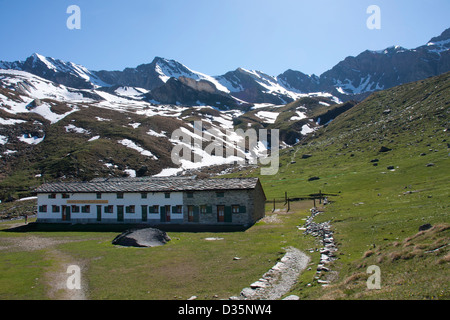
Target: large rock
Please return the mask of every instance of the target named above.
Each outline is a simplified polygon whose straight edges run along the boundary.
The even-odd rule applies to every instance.
[[[433,227],[432,226],[432,225],[428,223],[423,225],[422,224],[419,228],[419,231],[425,231]]]
[[[145,228],[143,229],[136,229],[128,230],[117,236],[112,242],[112,244],[117,245],[125,246],[144,247],[151,247],[160,246],[165,244],[172,239],[168,236],[165,232],[158,229],[152,228]]]
[[[379,150],[379,152],[384,152],[382,153],[387,152],[388,152],[392,150],[392,149],[389,148],[384,146],[381,146]]]

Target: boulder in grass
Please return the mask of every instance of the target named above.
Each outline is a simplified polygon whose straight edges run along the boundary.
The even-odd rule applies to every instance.
[[[112,244],[117,245],[123,246],[144,247],[151,247],[160,246],[165,244],[172,239],[163,231],[155,228],[144,228],[142,229],[136,229],[128,230],[117,236],[112,242]]]
[[[379,152],[384,152],[382,153],[387,152],[393,150],[387,147],[383,146],[379,149]]]
[[[419,228],[419,231],[425,231],[433,227],[432,226],[432,225],[428,223],[423,225],[422,224]]]

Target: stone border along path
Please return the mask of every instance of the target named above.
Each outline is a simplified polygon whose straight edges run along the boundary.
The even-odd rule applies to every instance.
[[[297,280],[300,273],[305,270],[310,260],[310,257],[294,247],[289,247],[285,249],[286,253],[280,261],[267,272],[257,281],[251,284],[250,286],[243,289],[238,297],[234,296],[229,298],[231,300],[275,300],[280,298],[290,290]]]
[[[275,300],[287,293],[297,280],[300,273],[305,270],[311,258],[299,250],[292,247],[288,247],[284,256],[281,260],[258,280],[242,290],[239,297],[233,296],[229,300]],[[329,222],[317,223],[314,222],[314,217],[323,212],[321,212],[314,207],[310,209],[311,215],[307,218],[303,227],[298,227],[299,231],[304,231],[304,234],[319,237],[323,246],[320,250],[320,261],[317,267],[317,274],[315,278],[320,285],[327,286],[330,281],[320,279],[321,272],[330,272],[330,268],[324,266],[337,259],[335,253],[337,249],[333,236]],[[297,300],[298,296],[292,295],[285,298],[284,300]],[[310,252],[314,252],[312,248]]]
[[[320,237],[323,246],[320,250],[320,261],[317,267],[317,275],[315,278],[320,285],[325,286],[329,285],[329,281],[320,279],[320,274],[323,272],[330,272],[330,269],[328,267],[324,266],[337,259],[335,253],[337,249],[333,236],[333,232],[331,230],[331,226],[329,222],[317,223],[313,222],[314,217],[323,212],[321,212],[315,208],[310,209],[311,215],[307,218],[305,223],[303,227],[298,227],[298,229],[304,231],[304,234],[309,234],[315,237]]]
[[[278,299],[288,292],[297,280],[301,272],[305,270],[311,258],[294,247],[288,247],[285,254],[281,260],[258,280],[242,290],[239,296],[230,297],[230,300],[273,300]],[[314,207],[310,209],[311,214],[306,220],[304,226],[297,229],[304,232],[304,234],[319,237],[323,246],[320,250],[320,261],[317,267],[317,274],[315,278],[320,285],[327,286],[330,281],[320,279],[321,272],[330,272],[331,270],[325,265],[337,259],[335,253],[337,249],[333,236],[329,222],[317,223],[313,221],[316,216],[322,212]],[[284,300],[299,300],[298,296],[292,295],[285,298]],[[312,248],[310,252],[315,252]]]

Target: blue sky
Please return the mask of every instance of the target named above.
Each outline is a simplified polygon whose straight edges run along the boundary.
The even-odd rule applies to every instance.
[[[393,45],[413,48],[423,44],[449,27],[450,0],[413,1],[395,0],[318,0],[314,1],[292,0],[124,0],[57,0],[0,0],[0,60],[10,61],[23,60],[34,52],[83,65],[92,70],[118,70],[151,62],[155,56],[177,60],[192,69],[211,75],[221,75],[238,67],[260,70],[270,75],[277,75],[288,69],[298,70],[308,74],[321,74],[349,55],[354,56],[367,49],[378,50]],[[68,5],[78,5],[81,10],[81,30],[69,30],[65,24],[69,16],[66,12]],[[378,5],[381,11],[381,29],[369,30],[365,24],[370,15],[365,12],[370,5]]]

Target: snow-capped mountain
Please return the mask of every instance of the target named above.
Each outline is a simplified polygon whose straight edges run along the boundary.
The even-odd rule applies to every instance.
[[[432,39],[425,45],[412,49],[407,49],[398,45],[375,51],[367,50],[355,57],[348,57],[320,76],[320,89],[326,91],[349,96],[370,93],[374,91],[390,88],[394,86],[427,78],[427,77],[434,76],[444,73],[450,70],[450,29],[447,29],[438,37]]]
[[[294,88],[289,87],[289,84],[281,82],[277,77],[271,76],[259,71],[251,70],[247,70],[243,68],[239,68],[234,71],[231,71],[221,76],[217,76],[216,78],[222,85],[226,87],[233,96],[241,100],[253,103],[262,103],[285,104],[294,101],[302,96],[300,92]]]
[[[202,80],[208,81],[214,84],[217,90],[228,93],[228,90],[212,77],[207,75],[190,69],[177,61],[159,57],[155,57],[151,63],[147,64],[142,64],[134,68],[127,68],[122,71],[106,71],[104,70],[95,72],[96,75],[101,78],[104,82],[117,85],[140,87],[146,89],[151,90],[161,86],[171,78],[176,78],[185,77],[193,79],[197,81]]]
[[[104,86],[108,86],[108,84],[99,79],[93,72],[81,65],[56,59],[49,57],[45,57],[37,53],[34,53],[24,61],[6,62],[0,60],[0,69],[10,69],[29,72],[33,74],[60,84],[75,88],[79,88],[86,89]]]
[[[95,89],[103,86],[104,92],[109,87],[137,88],[143,94],[134,94],[135,98],[144,98],[153,103],[191,105],[212,105],[219,108],[230,109],[241,108],[245,105],[259,103],[284,104],[289,103],[307,94],[331,94],[344,101],[363,98],[372,92],[379,90],[441,74],[450,70],[450,29],[446,29],[440,36],[433,38],[424,45],[414,49],[407,49],[400,46],[394,46],[378,51],[367,50],[354,57],[350,56],[319,76],[305,74],[299,71],[288,70],[277,76],[268,75],[261,71],[249,70],[242,68],[217,76],[211,76],[193,70],[174,60],[157,57],[150,63],[140,65],[134,68],[127,68],[121,71],[91,71],[81,65],[35,54],[22,61],[8,62],[0,61],[0,68],[26,71],[59,84],[78,89]]]
[[[436,53],[440,55],[445,52],[447,52],[450,48],[450,28],[446,30],[440,35],[440,36],[432,38],[426,45],[428,51]]]
[[[313,75],[306,75],[300,71],[288,70],[277,77],[280,83],[291,91],[304,92],[329,92],[344,101],[351,99],[362,99],[372,92],[389,88],[402,84],[423,79],[450,71],[450,27],[439,36],[433,38],[426,44],[413,49],[407,49],[397,45],[376,51],[366,50],[355,57],[349,56],[332,68],[319,76]]]
[[[147,95],[148,100],[163,103],[196,105],[201,104],[212,105],[216,107],[240,108],[244,105],[254,103],[266,103],[281,104],[291,102],[302,96],[296,89],[288,89],[288,85],[283,84],[276,77],[270,76],[259,71],[252,71],[240,68],[220,76],[210,76],[193,70],[174,60],[157,57],[149,64],[142,64],[135,68],[127,68],[122,71],[100,71],[94,73],[105,82],[114,85],[139,87],[151,90]]]

